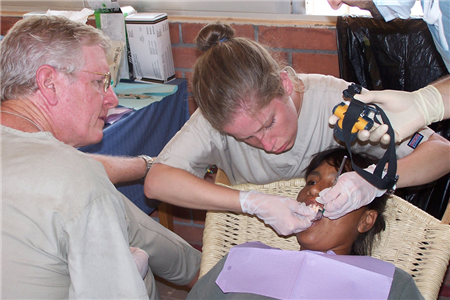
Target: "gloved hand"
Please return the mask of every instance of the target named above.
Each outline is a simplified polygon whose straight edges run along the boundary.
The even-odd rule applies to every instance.
[[[363,178],[356,172],[347,172],[341,175],[338,179],[335,186],[331,188],[327,188],[321,191],[316,199],[318,203],[324,204],[325,211],[323,215],[331,219],[336,219],[343,216],[348,213],[372,202],[375,198],[383,195],[387,190],[381,190],[374,186]],[[371,173],[375,170],[376,165],[372,165],[365,169],[365,170]]]
[[[316,214],[316,210],[291,198],[273,195],[270,195],[255,191],[240,191],[239,195],[239,199],[241,206],[243,212],[257,216],[267,224],[271,226],[281,235],[288,235],[302,231],[311,226],[311,220],[315,218]]]
[[[149,267],[148,264],[149,255],[143,250],[139,248],[135,247],[130,247],[130,251],[132,254],[135,262],[137,266],[139,272],[142,278],[143,278],[147,275]]]
[[[379,105],[387,115],[395,133],[395,142],[399,142],[412,135],[421,128],[432,123],[442,120],[444,115],[444,107],[442,97],[439,91],[433,86],[430,85],[413,92],[397,91],[393,90],[375,91],[366,91],[361,94],[354,95],[354,98],[366,103],[373,103]],[[376,125],[369,131],[365,130],[358,132],[358,139],[364,141],[368,139],[372,141],[379,141],[384,144],[388,144],[390,140],[390,136],[386,133],[388,128],[387,125],[380,126]],[[329,118],[329,124],[334,125],[339,118],[334,115]]]
[[[358,139],[362,141],[366,141],[370,139],[370,141],[375,142],[380,142],[383,144],[388,145],[390,141],[390,137],[387,133],[388,129],[388,125],[386,124],[381,124],[374,123],[371,129],[369,130],[362,130],[358,131],[357,135]],[[329,124],[332,126],[337,126],[336,124],[339,120],[340,118],[334,114],[330,116],[329,120]],[[370,118],[373,118],[373,114],[371,112]]]

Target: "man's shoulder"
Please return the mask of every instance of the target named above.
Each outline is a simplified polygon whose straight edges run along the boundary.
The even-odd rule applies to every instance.
[[[53,194],[55,201],[66,202],[74,201],[77,203],[89,201],[98,195],[118,192],[109,180],[102,164],[84,153],[71,146],[65,144],[55,139],[41,139],[3,139],[4,148],[2,161],[4,174],[8,177],[5,187],[17,186],[20,191],[22,186],[30,190],[39,190],[41,194]]]
[[[45,145],[37,146],[35,153],[23,158],[29,160],[29,163],[39,169],[48,169],[54,171],[53,175],[57,175],[60,180],[72,181],[70,179],[75,180],[75,178],[79,185],[81,182],[88,183],[92,181],[107,179],[109,180],[102,164],[91,157],[87,154],[80,151],[73,147],[58,141],[57,142]]]

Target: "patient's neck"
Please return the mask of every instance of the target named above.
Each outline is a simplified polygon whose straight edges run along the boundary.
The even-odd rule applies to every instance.
[[[351,251],[351,249],[335,249],[323,250],[311,249],[307,249],[307,248],[300,245],[301,246],[300,251],[306,250],[320,252],[327,253],[328,251],[332,251],[334,254],[339,255],[350,255]]]

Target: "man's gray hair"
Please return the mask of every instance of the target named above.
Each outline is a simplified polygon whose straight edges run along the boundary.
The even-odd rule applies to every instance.
[[[72,21],[64,17],[54,16],[36,16],[18,21],[8,32],[0,44],[0,75],[1,101],[13,99],[19,99],[29,96],[37,90],[36,73],[39,67],[43,65],[49,65],[68,74],[81,70],[84,65],[82,46],[100,46],[107,54],[111,47],[110,39],[99,30],[91,26],[78,22]]]

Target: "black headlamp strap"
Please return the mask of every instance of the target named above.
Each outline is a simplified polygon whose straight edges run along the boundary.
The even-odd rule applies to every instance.
[[[392,189],[398,180],[398,176],[396,175],[397,167],[397,163],[394,132],[386,115],[383,110],[374,104],[370,104],[376,107],[382,118],[384,124],[389,125],[388,132],[390,136],[390,141],[388,149],[385,152],[383,156],[377,164],[373,174],[368,172],[354,164],[353,159],[351,159],[352,168],[367,181],[378,188],[388,190]],[[344,117],[342,125],[344,142],[351,158],[352,158],[351,149],[351,132],[354,125],[362,113],[366,104],[356,99],[352,98]],[[386,163],[389,163],[387,173],[383,179],[382,175]]]

